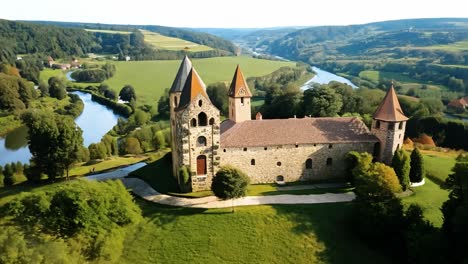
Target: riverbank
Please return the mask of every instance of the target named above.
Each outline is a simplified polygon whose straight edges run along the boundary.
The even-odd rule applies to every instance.
[[[349,85],[354,88],[359,88],[355,85],[349,80],[345,78],[319,68],[314,66],[311,66],[312,70],[315,74],[313,77],[303,84],[300,88],[303,91],[309,89],[312,85],[316,83],[319,84],[327,84],[332,81],[335,81],[343,83]]]

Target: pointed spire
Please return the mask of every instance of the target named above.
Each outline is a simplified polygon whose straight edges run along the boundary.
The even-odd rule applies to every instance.
[[[376,111],[373,116],[373,118],[378,120],[385,121],[394,122],[405,121],[409,118],[405,116],[400,105],[394,88],[392,83],[391,87],[388,91],[386,95]]]
[[[210,99],[209,98],[206,92],[206,87],[205,85],[194,68],[192,67],[186,79],[185,84],[182,90],[179,107],[182,108],[186,106],[191,102],[200,94],[204,96],[208,101]]]
[[[192,67],[192,64],[190,60],[186,54],[181,63],[176,76],[171,87],[170,92],[170,93],[181,92],[183,88],[186,81],[188,75]]]
[[[230,88],[228,92],[228,96],[233,97],[252,97],[252,95],[248,87],[242,72],[239,65],[238,64],[231,84]]]

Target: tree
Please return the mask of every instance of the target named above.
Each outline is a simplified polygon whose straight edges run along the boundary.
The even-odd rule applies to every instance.
[[[107,90],[104,92],[104,96],[109,99],[113,101],[115,101],[117,99],[117,95],[115,91],[113,90]]]
[[[163,148],[167,147],[167,145],[163,131],[157,131],[154,136],[154,148],[157,150],[163,149]]]
[[[220,82],[214,84],[208,85],[208,86],[206,91],[210,99],[214,106],[216,106],[220,111],[222,115],[228,115],[228,97],[226,96],[228,92],[228,89],[224,82]]]
[[[169,90],[170,89],[166,88],[161,96],[158,101],[157,107],[158,113],[160,118],[164,119],[168,119],[170,115],[170,109],[169,94]]]
[[[241,171],[236,168],[229,166],[224,166],[219,169],[212,181],[211,189],[216,196],[221,199],[226,200],[232,199],[234,204],[234,199],[239,198],[246,196],[248,186],[250,181],[247,175]],[[232,212],[234,212],[234,206],[232,206]]]
[[[126,101],[131,102],[129,101],[136,100],[136,95],[134,87],[130,85],[125,85],[121,90],[119,94],[120,99]]]
[[[409,174],[410,172],[410,158],[408,154],[402,149],[398,149],[400,150],[396,150],[392,160],[392,166],[395,171],[396,175],[397,175],[401,186],[404,191],[410,186]]]
[[[70,167],[77,161],[79,149],[83,144],[82,131],[75,123],[73,119],[65,116],[61,116],[45,112],[26,112],[22,117],[23,121],[29,129],[28,144],[32,155],[31,162],[42,172],[46,173],[52,181],[57,177],[66,173],[67,179]]]
[[[89,150],[89,155],[91,160],[102,159],[103,159],[107,157],[107,150],[105,144],[104,144],[101,142],[97,143],[94,143],[90,144],[88,148]]]
[[[312,88],[305,91],[304,94],[304,101],[303,106],[305,115],[311,115],[317,117],[325,117],[336,116],[341,110],[343,104],[341,95],[336,93],[334,90],[327,85],[317,85]]]
[[[3,181],[4,186],[10,186],[14,184],[15,182],[14,171],[11,164],[9,163],[7,163],[4,168],[3,171],[4,179],[4,183]]]
[[[50,96],[56,98],[60,100],[64,99],[67,95],[65,84],[63,80],[59,78],[55,77],[52,77],[48,79],[49,91]]]
[[[39,84],[39,88],[41,95],[41,97],[45,97],[49,96],[49,87],[48,83],[44,82],[46,81],[41,80]]]
[[[449,175],[446,181],[447,187],[451,189],[448,200],[442,205],[442,211],[444,218],[442,229],[453,247],[453,251],[452,254],[454,259],[453,263],[466,263],[468,260],[468,254],[466,251],[466,246],[468,243],[468,228],[466,224],[468,220],[468,154],[462,154],[457,157],[457,161],[452,170],[453,173]]]
[[[182,193],[183,192],[187,192],[191,189],[189,188],[190,178],[190,172],[188,167],[187,166],[183,166],[179,168],[179,180]]]
[[[142,153],[142,149],[141,148],[140,143],[137,138],[131,137],[127,137],[124,142],[125,146],[125,148],[124,149],[126,154],[132,154],[137,155]]]
[[[420,182],[424,179],[425,175],[424,160],[418,148],[414,148],[414,149],[411,154],[410,171],[409,175],[411,183],[412,182]]]

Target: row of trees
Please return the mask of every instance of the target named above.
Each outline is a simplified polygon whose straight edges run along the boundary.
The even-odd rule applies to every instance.
[[[93,67],[91,68],[74,71],[71,76],[74,79],[79,82],[97,82],[99,83],[114,76],[115,72],[116,72],[116,68],[114,64],[106,63],[99,68]]]

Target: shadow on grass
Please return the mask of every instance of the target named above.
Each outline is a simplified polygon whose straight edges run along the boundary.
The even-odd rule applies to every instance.
[[[379,252],[370,248],[363,242],[358,237],[353,231],[351,223],[352,203],[333,203],[331,204],[297,205],[274,205],[272,206],[279,215],[284,215],[296,224],[291,231],[297,234],[311,235],[315,235],[318,240],[323,243],[325,247],[323,251],[319,253],[319,258],[326,263],[390,263],[392,262]]]
[[[173,176],[172,171],[172,163],[171,152],[167,153],[161,158],[129,174],[129,177],[134,177],[139,178],[143,180],[149,184],[152,188],[159,192],[164,194],[173,193],[179,193],[180,191],[176,180]]]

